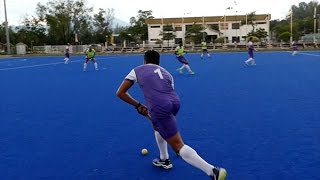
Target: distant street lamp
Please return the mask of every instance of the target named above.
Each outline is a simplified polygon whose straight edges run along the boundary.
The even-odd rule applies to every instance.
[[[7,48],[7,53],[10,54],[11,54],[10,45],[9,30],[7,18],[6,2],[6,0],[4,0],[4,4],[5,18],[5,22],[6,34]]]
[[[182,22],[181,26],[182,30],[182,43],[184,46],[185,42],[185,36],[186,28],[183,28],[184,24],[184,16],[189,14],[191,13],[184,13],[182,17]]]

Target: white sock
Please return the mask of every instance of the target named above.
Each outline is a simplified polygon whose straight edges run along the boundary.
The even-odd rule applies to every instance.
[[[96,61],[94,64],[96,70],[97,68],[98,70],[98,65]]]
[[[68,64],[69,59],[70,58],[66,58],[64,59],[66,64],[67,62]]]
[[[191,165],[201,170],[207,174],[208,176],[212,175],[212,170],[214,167],[214,166],[208,163],[199,156],[196,151],[187,145],[185,145],[180,149],[179,154],[182,158],[184,160]]]
[[[85,71],[87,67],[87,63],[84,63],[83,68]]]
[[[297,54],[297,51],[295,51],[291,54],[293,55]]]
[[[158,131],[155,131],[155,138],[159,149],[160,155],[160,159],[163,160],[169,159],[168,148],[167,149],[167,144],[166,140],[162,138],[162,137]]]
[[[250,58],[244,62],[249,63],[253,60],[253,59],[254,58]]]
[[[189,72],[193,72],[192,71],[189,65],[185,65],[185,66]]]

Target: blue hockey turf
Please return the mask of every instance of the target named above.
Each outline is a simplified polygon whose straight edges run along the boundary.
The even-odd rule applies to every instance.
[[[91,63],[87,72],[82,72],[83,56],[72,56],[70,64],[63,64],[63,57],[29,57],[0,59],[0,180],[7,180],[171,180],[184,180],[209,179],[203,172],[187,164],[170,149],[170,154],[174,167],[170,171],[151,166],[152,159],[158,157],[158,151],[150,124],[147,120],[136,113],[135,109],[118,99],[115,94],[118,86],[133,67],[143,63],[143,55],[112,55],[96,57],[101,70],[95,71]],[[181,108],[177,118],[178,124],[185,143],[192,147],[206,160],[215,165],[225,167],[228,172],[228,180],[320,180],[320,52],[307,52],[294,56],[287,52],[258,52],[254,55],[258,66],[246,67],[243,62],[247,57],[247,53],[215,53],[211,59],[200,59],[200,54],[185,54],[196,75],[180,74],[175,70],[181,65],[172,54],[163,54],[161,65],[171,73],[175,80],[175,87],[181,99]],[[143,95],[136,84],[130,93],[143,102]],[[150,153],[143,157],[140,152],[145,147]]]

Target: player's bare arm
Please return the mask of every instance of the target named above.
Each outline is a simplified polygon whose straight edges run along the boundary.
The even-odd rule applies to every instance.
[[[130,80],[124,80],[119,87],[116,94],[122,100],[132,105],[136,108],[139,113],[145,116],[149,115],[148,114],[148,110],[146,106],[142,104],[131,96],[128,91],[134,84],[134,82]]]

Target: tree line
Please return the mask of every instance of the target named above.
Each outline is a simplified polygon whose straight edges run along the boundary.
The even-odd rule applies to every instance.
[[[130,25],[124,27],[118,26],[114,29],[112,25],[114,18],[114,9],[106,9],[100,8],[98,13],[93,13],[93,7],[88,7],[85,0],[51,0],[45,4],[38,3],[35,10],[35,15],[31,17],[26,17],[19,26],[9,28],[10,40],[12,44],[16,44],[22,42],[30,46],[51,44],[60,45],[65,44],[69,42],[73,44],[93,44],[104,43],[110,40],[112,34],[115,33],[119,34],[119,40],[122,41],[124,40],[138,44],[148,39],[148,29],[145,20],[149,18],[154,18],[151,10],[146,11],[140,10],[135,17],[130,18]],[[302,1],[298,6],[294,5],[291,6],[293,17],[293,40],[299,40],[304,34],[314,33],[314,18],[316,18],[317,33],[320,28],[318,21],[320,12],[314,16],[314,8],[320,9],[320,4],[316,1],[312,1],[308,3]],[[288,41],[291,35],[290,26],[290,16],[280,20],[271,20],[270,25],[271,39],[277,41]],[[195,25],[186,31],[186,39],[195,42],[203,39],[203,27],[200,25]],[[165,25],[161,33],[162,37],[161,41],[166,41],[175,37],[173,36],[174,29]],[[255,29],[247,35],[250,36],[260,36],[257,38],[263,38],[269,35],[262,29]],[[4,23],[0,27],[0,43],[6,43],[5,34],[6,33]],[[254,11],[248,15],[248,22],[253,24],[254,19],[250,19],[250,15],[254,16]],[[211,28],[216,29],[216,27]]]

